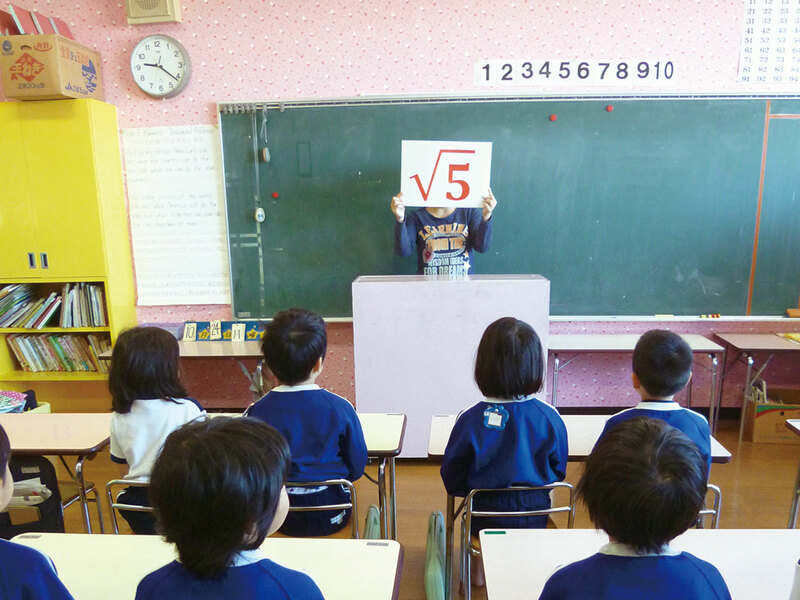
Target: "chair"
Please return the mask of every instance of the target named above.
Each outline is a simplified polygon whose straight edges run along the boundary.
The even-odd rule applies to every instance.
[[[79,488],[78,487],[77,478],[63,456],[58,456],[70,478],[69,480],[59,480],[58,484],[61,496],[61,501],[62,511],[77,501],[81,500]],[[105,533],[104,521],[102,514],[100,498],[98,491],[94,483],[86,480],[84,483],[87,502],[93,502],[96,507],[100,532]],[[82,510],[86,510],[86,518],[88,523],[88,509],[82,506]],[[82,468],[80,461],[75,470]],[[54,459],[49,459],[52,463]]]
[[[703,528],[704,522],[706,517],[711,516],[711,528],[715,529],[719,529],[719,520],[721,508],[721,491],[719,487],[709,483],[706,490],[713,496],[712,508],[708,508],[708,502],[706,501],[703,509],[700,510],[697,521],[696,528]]]
[[[126,488],[131,487],[147,488],[150,484],[146,482],[118,479],[109,481],[106,485],[106,493],[109,504],[111,508],[111,520],[114,534],[119,534],[118,522],[116,512],[118,510],[125,510],[135,512],[146,512],[153,513],[152,507],[117,502],[115,498]]]
[[[336,504],[299,507],[289,507],[289,512],[309,512],[316,511],[352,509],[350,518],[351,528],[351,537],[355,539],[359,539],[358,521],[357,500],[356,489],[352,482],[346,479],[332,479],[323,481],[311,482],[287,482],[287,487],[317,487],[324,486],[341,485],[347,488],[350,492],[351,502]]]
[[[566,482],[556,482],[551,484],[540,486],[513,486],[509,488],[495,489],[475,489],[469,492],[464,501],[464,510],[461,527],[461,581],[465,596],[465,600],[471,600],[471,561],[473,556],[480,557],[480,548],[473,544],[471,533],[472,517],[518,517],[551,515],[561,513],[567,513],[567,528],[573,528],[575,512],[574,489],[572,485]],[[474,510],[473,503],[476,495],[480,494],[505,493],[509,491],[533,491],[542,490],[551,492],[562,489],[568,492],[568,503],[554,506],[550,508],[525,511],[490,511]]]

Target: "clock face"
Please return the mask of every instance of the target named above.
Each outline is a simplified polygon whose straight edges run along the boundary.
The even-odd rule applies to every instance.
[[[155,34],[143,38],[135,47],[131,55],[131,72],[136,85],[146,93],[154,97],[165,98],[173,96],[181,92],[188,83],[190,72],[190,60],[186,49],[175,39],[162,34]]]

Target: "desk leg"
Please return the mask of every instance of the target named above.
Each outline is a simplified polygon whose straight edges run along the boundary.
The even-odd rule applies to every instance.
[[[396,489],[395,458],[392,457],[388,459],[388,481],[390,516],[390,538],[397,541],[397,512]]]
[[[560,364],[560,360],[558,354],[554,352],[554,362],[553,379],[553,383],[551,395],[551,403],[553,407],[557,407],[557,397],[558,377]]]
[[[445,584],[445,600],[449,600],[452,596],[452,585],[454,542],[455,497],[451,495],[447,495],[447,505],[445,517],[446,533],[445,564],[444,582]]]
[[[799,508],[800,510],[800,465],[799,463],[793,493],[793,497],[791,505],[789,519],[787,527],[790,529],[795,529]]]
[[[750,380],[754,361],[751,355],[747,354],[746,362],[747,366],[745,383],[742,406],[740,417],[740,421],[739,442],[741,442],[743,438],[743,434],[745,418],[745,414],[747,407],[749,393],[751,384]]]
[[[710,383],[711,387],[709,401],[709,422],[712,435],[716,434],[719,407],[715,404],[717,400],[718,360],[716,354],[709,354],[711,361],[711,379]]]
[[[81,506],[84,524],[85,533],[92,533],[92,531],[88,507],[83,470],[83,462],[85,457],[80,456],[76,462],[75,473],[75,477],[77,484],[79,497],[79,501]]]
[[[380,458],[378,465],[378,483],[380,520],[380,533],[381,539],[388,539],[388,512],[386,486],[386,458]]]

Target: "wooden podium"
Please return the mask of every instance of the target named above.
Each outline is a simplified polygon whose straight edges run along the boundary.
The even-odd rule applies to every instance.
[[[453,414],[471,406],[483,398],[473,380],[474,361],[479,341],[487,325],[500,317],[512,316],[530,323],[541,337],[545,358],[548,344],[550,281],[538,275],[478,275],[463,279],[435,279],[413,274],[413,276],[361,276],[352,283],[356,401],[359,412],[405,413],[408,417],[402,457],[426,457],[430,424],[433,414]],[[544,388],[539,396],[544,399]]]

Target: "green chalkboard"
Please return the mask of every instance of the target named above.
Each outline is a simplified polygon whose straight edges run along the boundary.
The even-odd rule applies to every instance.
[[[749,298],[753,314],[777,314],[797,304],[800,280],[797,189],[800,184],[800,121],[773,121],[774,137],[769,138],[762,203],[762,224],[752,297],[750,291],[767,101],[763,99],[466,100],[460,101],[357,101],[334,104],[250,105],[222,108],[221,121],[235,317],[265,317],[290,306],[305,306],[327,317],[351,316],[351,281],[360,275],[414,273],[416,260],[393,256],[394,219],[389,209],[390,198],[400,189],[400,152],[402,139],[492,141],[492,189],[499,202],[493,218],[494,238],[490,251],[473,259],[478,273],[539,273],[551,280],[551,315],[747,314]],[[798,102],[782,102],[787,111],[800,112]],[[260,225],[253,216],[260,206],[266,219]],[[269,147],[270,162],[259,160],[263,147]]]

